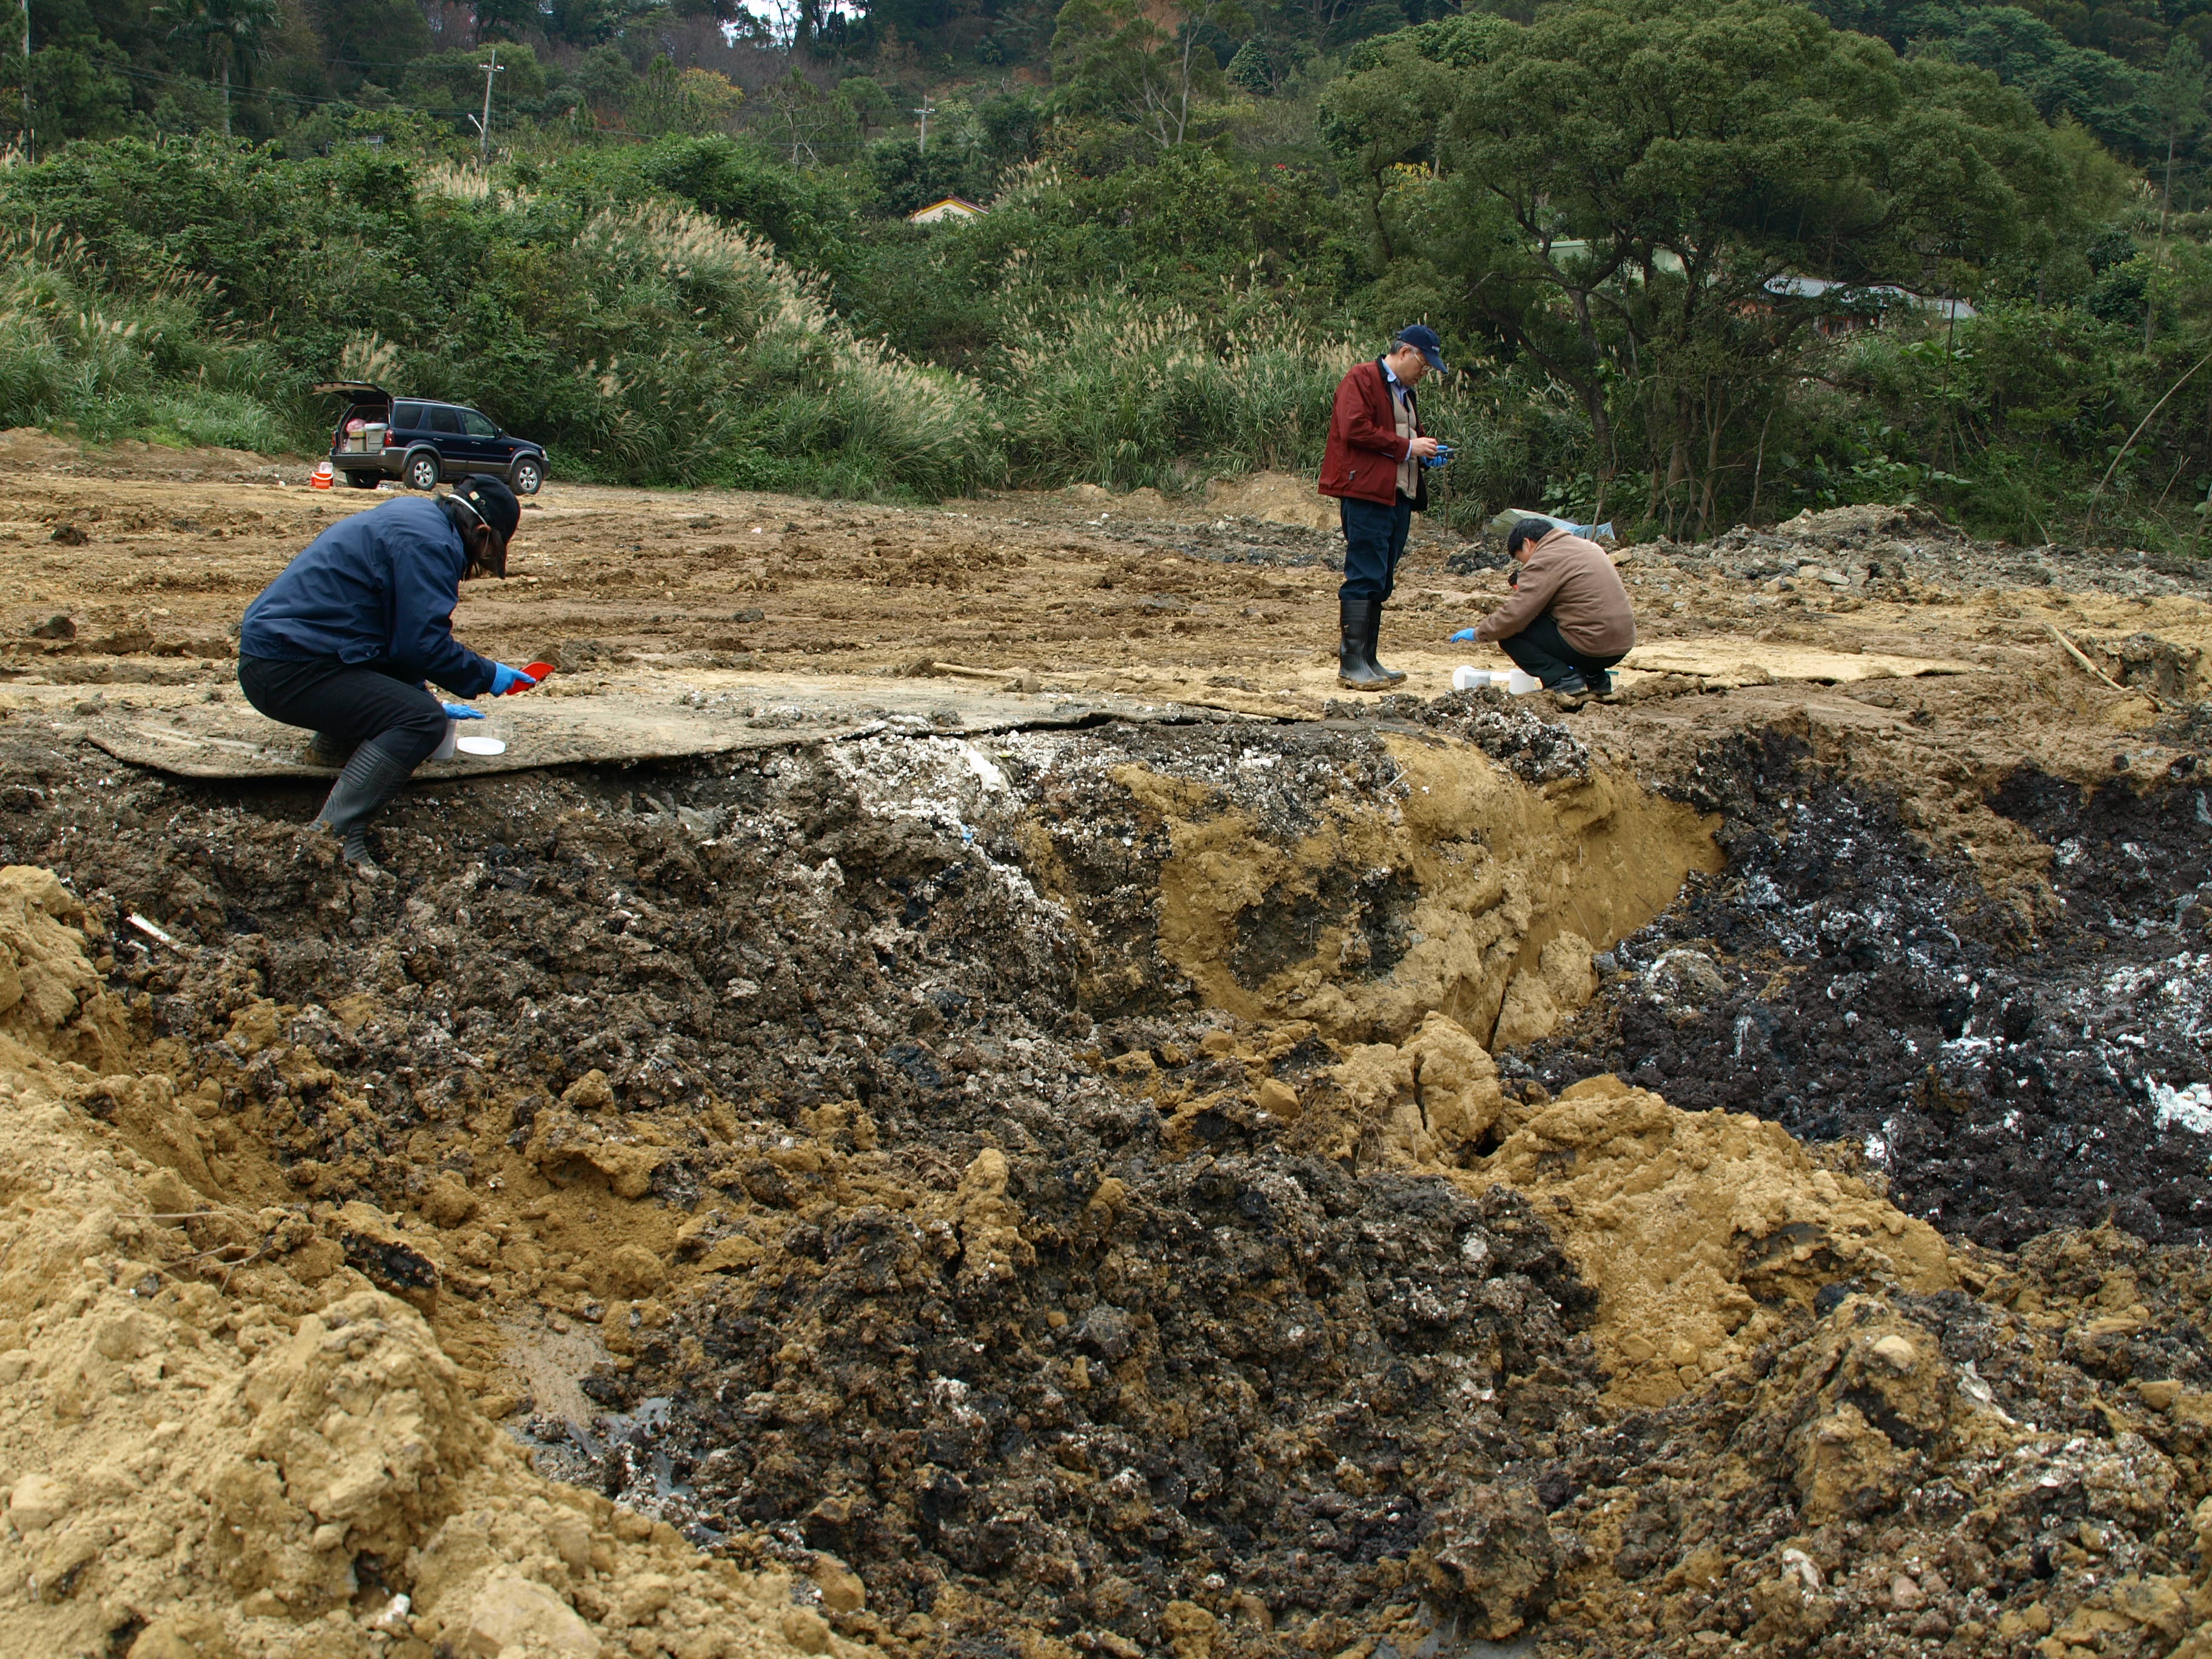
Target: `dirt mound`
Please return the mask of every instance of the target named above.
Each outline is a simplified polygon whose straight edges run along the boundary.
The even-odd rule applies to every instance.
[[[1317,495],[1310,477],[1262,471],[1235,480],[1210,481],[1206,494],[1206,507],[1220,514],[1245,517],[1322,532],[1334,532],[1339,528],[1338,506],[1333,500]]]
[[[1182,735],[1158,745],[1087,738],[1016,748],[1041,809],[1023,836],[1043,890],[1066,904],[1095,958],[1083,995],[1101,1017],[1148,1011],[1179,992],[1242,1018],[1306,1019],[1338,1039],[1401,1035],[1437,1010],[1488,1036],[1513,981],[1559,933],[1610,939],[1665,903],[1686,872],[1711,860],[1706,829],[1697,817],[1615,776],[1556,777],[1540,793],[1438,732],[1415,728],[1343,733],[1319,728],[1199,741]]]
[[[1810,1308],[1822,1287],[1853,1278],[1929,1294],[1955,1285],[1944,1241],[1930,1226],[1902,1215],[1857,1180],[1820,1169],[1801,1145],[1769,1121],[1720,1113],[1686,1113],[1608,1076],[1578,1082],[1554,1103],[1514,1114],[1519,1122],[1495,1154],[1475,1167],[1480,1178],[1501,1180],[1528,1196],[1599,1301],[1592,1331],[1617,1401],[1660,1406],[1741,1361],[1795,1311]]]
[[[2212,1452],[2205,1268],[2202,781],[2203,581],[2127,556],[1977,546],[1906,510],[1866,509],[1622,556],[1645,637],[1685,661],[1788,662],[1831,686],[1686,672],[1565,719],[1485,694],[1352,701],[1329,688],[1334,527],[1301,479],[1242,508],[1094,494],[1001,497],[944,513],[554,487],[531,504],[518,579],[469,598],[465,637],[563,661],[563,691],[707,700],[779,672],[1005,663],[1026,699],[1111,683],[1159,704],[1143,723],[961,740],[922,719],[726,761],[423,785],[379,824],[391,882],[354,882],[301,823],[311,791],[167,784],[80,750],[82,723],[117,705],[158,725],[185,698],[235,696],[212,666],[240,599],[348,504],[297,492],[35,471],[0,526],[18,551],[0,751],[0,857],[58,872],[0,876],[0,1486],[11,1507],[0,1613],[10,1650],[291,1655],[876,1649],[901,1659],[1471,1656],[1501,1640],[1546,1655],[2164,1653],[2212,1611],[2194,1520]],[[1414,687],[1440,690],[1498,573],[1448,577],[1416,548],[1392,614]],[[2137,690],[2113,691],[2063,653],[2053,625]],[[1935,682],[1883,678],[1929,663],[1994,670]]]
[[[158,479],[173,483],[245,482],[304,484],[311,465],[299,458],[278,458],[221,447],[184,448],[131,441],[100,447],[82,446],[34,428],[11,428],[0,432],[0,461],[14,470],[132,480]]]
[[[126,1039],[123,1009],[109,994],[82,930],[90,928],[96,942],[106,929],[51,871],[29,866],[0,867],[0,1033],[29,1053],[105,1069],[106,1062],[119,1056]],[[112,967],[113,956],[96,944],[101,964]]]
[[[1551,1521],[1556,1550],[1578,1561],[1553,1611],[1585,1637],[1574,1649],[1689,1656],[1728,1648],[1772,1655],[2160,1653],[2201,1625],[2212,1602],[2196,1514],[2205,1496],[2203,1364],[2189,1340],[2202,1263],[2194,1251],[2152,1251],[2120,1234],[2053,1234],[2008,1273],[1967,1264],[1963,1277],[1981,1292],[1829,1294],[1810,1328],[1798,1325],[1668,1409],[1625,1418],[1568,1467],[1575,1496]]]
[[[199,1249],[188,1231],[229,1209],[84,1109],[58,1097],[85,1069],[20,1053],[0,1082],[0,1487],[15,1547],[0,1578],[0,1626],[9,1653],[131,1653],[149,1659],[197,1655],[331,1654],[533,1651],[592,1656],[608,1637],[651,1654],[665,1641],[723,1655],[823,1651],[829,1637],[817,1615],[793,1604],[786,1577],[757,1577],[701,1559],[665,1528],[534,1476],[517,1447],[470,1404],[459,1371],[418,1312],[319,1254],[347,1256],[297,1210],[239,1215],[257,1243],[255,1291],[283,1279],[288,1298],[246,1292],[222,1249]],[[99,1000],[86,936],[60,920],[83,913],[47,871],[0,872],[0,932],[20,985],[9,1025],[17,1042],[64,1054],[89,1051],[82,1023]],[[171,1078],[104,1078],[84,1098],[111,1103],[134,1081],[167,1099]]]

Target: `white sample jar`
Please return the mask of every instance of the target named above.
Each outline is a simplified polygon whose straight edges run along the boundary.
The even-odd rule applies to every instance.
[[[1452,684],[1455,690],[1465,690],[1488,686],[1501,688],[1514,696],[1522,696],[1539,689],[1541,682],[1516,666],[1509,672],[1487,671],[1470,666],[1462,666],[1454,671]]]
[[[459,721],[449,717],[447,722],[445,734],[440,744],[428,758],[433,761],[453,759],[455,754]]]

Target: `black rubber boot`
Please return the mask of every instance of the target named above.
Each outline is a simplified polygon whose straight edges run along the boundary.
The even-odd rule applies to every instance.
[[[408,779],[414,769],[390,755],[376,739],[361,745],[346,763],[313,824],[341,838],[343,859],[363,875],[382,875],[369,850],[366,835],[366,824]]]
[[[1380,664],[1378,653],[1379,629],[1384,605],[1378,602],[1372,608],[1366,624],[1365,635],[1365,660],[1385,680],[1394,685],[1403,683],[1407,677],[1403,672],[1391,670]]]
[[[1571,670],[1567,676],[1554,682],[1547,688],[1555,706],[1564,710],[1580,708],[1591,693],[1591,688],[1580,672]]]
[[[1340,599],[1340,685],[1348,689],[1372,691],[1386,690],[1397,683],[1377,668],[1371,658],[1371,644],[1377,624],[1378,603],[1372,600]]]

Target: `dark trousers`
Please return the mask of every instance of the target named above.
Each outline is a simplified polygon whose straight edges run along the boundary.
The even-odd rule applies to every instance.
[[[347,750],[375,739],[386,753],[412,769],[441,744],[449,724],[441,702],[416,678],[389,664],[351,665],[331,657],[295,661],[240,655],[238,680],[249,703],[270,719],[321,733]]]
[[[1549,687],[1577,672],[1588,677],[1604,673],[1622,660],[1626,653],[1592,657],[1571,645],[1562,634],[1551,611],[1541,612],[1522,632],[1498,641],[1501,648],[1522,669]]]
[[[1394,589],[1395,568],[1407,540],[1413,503],[1401,492],[1392,507],[1350,497],[1340,497],[1340,520],[1346,541],[1345,578],[1340,588],[1340,599],[1387,601]]]

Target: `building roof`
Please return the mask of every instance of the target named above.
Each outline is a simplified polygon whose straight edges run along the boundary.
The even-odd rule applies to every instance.
[[[912,223],[933,222],[947,218],[966,219],[985,216],[988,210],[958,196],[949,196],[907,215],[907,222]]]

